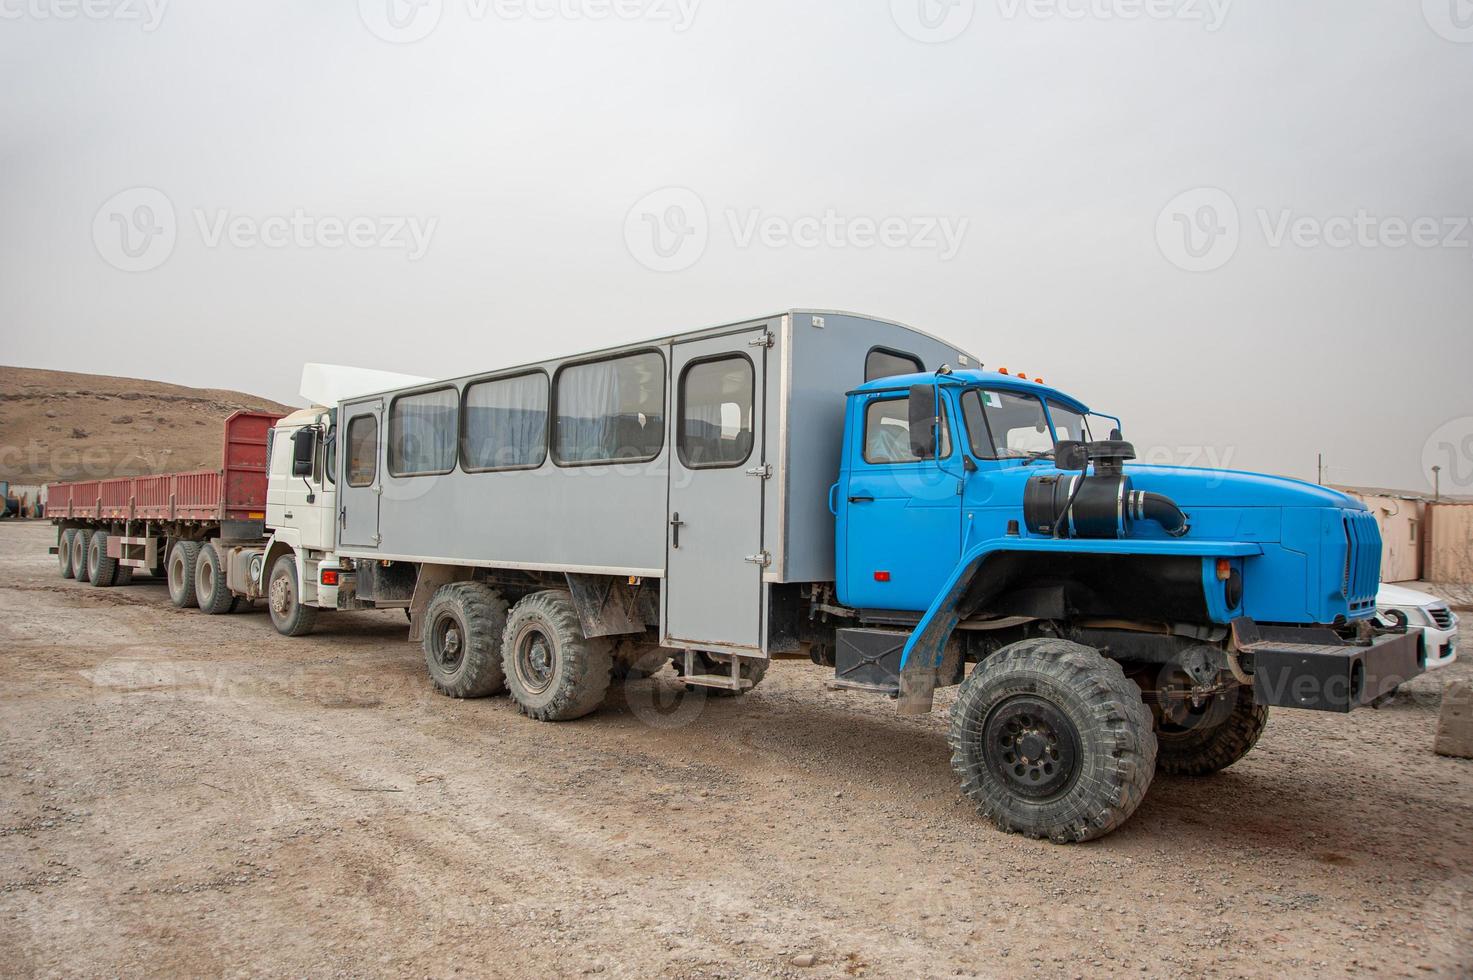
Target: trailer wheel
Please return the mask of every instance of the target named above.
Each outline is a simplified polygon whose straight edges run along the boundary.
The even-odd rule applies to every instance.
[[[118,566],[116,560],[107,556],[107,534],[97,530],[90,536],[87,547],[87,580],[95,587],[110,587],[114,584]]]
[[[87,559],[90,531],[85,528],[74,529],[71,541],[71,562],[75,578],[79,581],[87,581]]]
[[[524,714],[542,721],[564,721],[580,718],[594,711],[603,699],[611,682],[612,644],[607,638],[585,638],[570,594],[557,589],[526,595],[512,610],[505,627],[502,649],[505,676],[512,698]]]
[[[177,608],[188,608],[197,606],[195,583],[195,571],[201,544],[193,541],[176,540],[168,551],[166,566],[166,578],[171,601]]]
[[[1220,695],[1189,711],[1185,719],[1180,722],[1158,719],[1155,732],[1159,747],[1157,769],[1169,775],[1204,776],[1229,767],[1246,755],[1256,744],[1268,721],[1268,708],[1255,702],[1252,686],[1240,685],[1234,690]]]
[[[422,644],[430,677],[439,693],[456,698],[476,698],[502,693],[506,688],[501,646],[507,619],[507,602],[485,583],[465,581],[447,584],[437,590],[425,611]]]
[[[236,605],[236,598],[227,587],[223,564],[212,542],[205,542],[199,546],[194,573],[195,596],[199,609],[208,614],[217,615],[233,611]]]
[[[294,553],[281,554],[274,563],[269,575],[267,592],[269,614],[273,625],[281,635],[295,637],[306,635],[314,628],[318,609],[301,603],[298,572]]]
[[[1044,637],[1011,644],[984,660],[963,683],[951,713],[952,764],[964,791],[1000,829],[1062,843],[1084,841],[1103,836],[1124,823],[1142,801],[1154,773],[1157,749],[1150,716],[1137,686],[1125,677],[1120,665],[1085,645]]]
[[[74,529],[66,529],[61,532],[58,542],[58,559],[61,576],[66,579],[71,579],[75,577],[73,561],[73,540],[78,532]]]

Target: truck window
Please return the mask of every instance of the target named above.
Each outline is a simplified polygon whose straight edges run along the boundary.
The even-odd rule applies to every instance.
[[[456,458],[458,397],[454,386],[397,397],[390,403],[388,423],[388,468],[391,475],[398,477],[449,473],[454,467]]]
[[[658,456],[664,444],[665,373],[663,357],[654,350],[563,367],[557,374],[554,385],[555,414],[554,459],[558,464],[567,465],[650,461]]]
[[[912,454],[909,440],[908,397],[873,400],[866,406],[863,457],[866,462],[876,464],[910,463],[921,462],[920,458]],[[944,459],[950,456],[949,426],[943,411],[938,457]]]
[[[1019,458],[1034,453],[1052,453],[1054,445],[1041,399],[1030,395],[1021,395],[1006,391],[970,389],[962,397],[963,416],[967,426],[969,443],[974,454],[980,458]]]
[[[913,355],[881,348],[873,348],[867,355],[865,365],[865,382],[883,378],[916,373],[924,370],[921,360]]]
[[[346,477],[349,487],[369,487],[375,480],[378,437],[378,425],[376,417],[371,415],[361,415],[350,419],[347,429],[347,444]]]
[[[1089,427],[1085,418],[1079,413],[1050,398],[1047,403],[1050,418],[1053,425],[1056,440],[1089,441],[1091,437]]]
[[[547,425],[549,401],[549,381],[541,371],[509,377],[477,382],[467,385],[463,400],[462,445],[462,465],[465,470],[479,472],[501,469],[534,468],[542,465],[547,453]]]
[[[691,469],[741,466],[750,456],[753,444],[754,371],[752,363],[745,355],[731,355],[692,363],[683,371],[679,395],[679,424],[677,446],[682,464]]]

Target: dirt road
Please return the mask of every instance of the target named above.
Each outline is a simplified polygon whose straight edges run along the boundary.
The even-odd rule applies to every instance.
[[[1464,664],[1417,680],[1392,707],[1345,717],[1279,710],[1253,755],[1207,780],[1160,778],[1125,829],[1095,844],[1061,847],[997,833],[961,801],[946,760],[944,709],[924,719],[899,718],[887,700],[824,689],[821,669],[784,661],[744,700],[683,699],[668,676],[620,685],[602,711],[581,722],[552,726],[522,718],[505,698],[459,702],[432,694],[399,612],[331,616],[306,640],[278,637],[259,611],[216,617],[172,609],[157,582],[101,591],[60,579],[47,553],[48,525],[0,525],[0,969],[7,974],[285,974],[717,976],[1188,975],[1459,975],[1473,967],[1473,763],[1433,756],[1431,747],[1441,684],[1473,672]]]

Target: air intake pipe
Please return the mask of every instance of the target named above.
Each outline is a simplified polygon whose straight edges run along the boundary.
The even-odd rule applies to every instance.
[[[1130,509],[1135,520],[1150,520],[1156,522],[1171,536],[1182,536],[1189,530],[1186,516],[1174,501],[1164,495],[1146,491],[1135,491],[1130,494]]]
[[[1128,537],[1135,521],[1148,520],[1156,522],[1172,537],[1184,536],[1189,529],[1186,516],[1170,498],[1157,493],[1133,490],[1130,477],[1122,472],[1123,461],[1134,458],[1133,447],[1121,440],[1090,443],[1059,442],[1056,452],[1057,467],[1067,472],[1036,475],[1029,479],[1024,490],[1024,519],[1030,532],[1059,538],[1116,539]],[[1093,474],[1088,470],[1091,460],[1095,464]]]

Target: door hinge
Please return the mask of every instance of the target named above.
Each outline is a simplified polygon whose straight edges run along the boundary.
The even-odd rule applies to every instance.
[[[774,473],[771,464],[762,464],[747,469],[745,474],[765,479],[770,479]]]
[[[748,342],[748,346],[755,347],[772,348],[775,343],[775,338],[772,332],[764,330],[759,337]]]
[[[771,557],[768,551],[764,550],[755,555],[747,556],[743,561],[753,563],[763,567],[767,567],[771,565]]]
[[[382,539],[380,534],[376,533],[372,537],[372,541],[375,546],[381,543]]]

